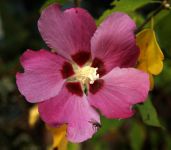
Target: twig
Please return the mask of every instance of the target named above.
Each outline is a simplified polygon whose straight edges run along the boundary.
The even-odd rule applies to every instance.
[[[136,33],[140,32],[145,25],[150,21],[151,21],[151,19],[157,15],[161,10],[166,9],[170,9],[170,5],[168,1],[169,0],[163,0],[163,2],[161,2],[161,4],[159,8],[145,20],[141,26],[139,26],[135,32]]]
[[[151,19],[155,16],[164,8],[162,4],[156,11],[152,14],[139,26],[135,32],[136,33],[140,32],[145,25],[150,21],[151,21]]]

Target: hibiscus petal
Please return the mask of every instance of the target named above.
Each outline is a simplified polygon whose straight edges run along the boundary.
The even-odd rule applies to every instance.
[[[96,29],[96,27],[95,23],[93,19],[88,13],[88,12],[83,9],[79,8],[74,8],[68,9],[63,12],[60,9],[59,5],[55,4],[50,6],[44,10],[43,11],[40,18],[38,22],[38,27],[42,37],[49,47],[54,49],[61,55],[71,60],[71,56],[78,58],[77,57],[76,53],[81,51],[85,53],[88,52],[90,53],[90,40]],[[91,55],[87,54],[86,55],[90,57],[90,56]],[[81,58],[82,54],[81,52],[80,56]]]
[[[137,46],[136,45],[134,31],[136,27],[134,21],[127,15],[123,13],[114,13],[106,19],[99,27],[96,31],[92,39],[91,40],[91,44],[92,56],[94,60],[93,64],[97,64],[97,68],[98,66],[99,68],[97,61],[102,63],[99,69],[99,70],[103,70],[103,71],[102,75],[109,71],[115,67],[117,66],[122,67],[129,67],[134,66],[137,60],[139,54],[139,50]]]
[[[24,73],[17,73],[16,78],[17,85],[19,89],[20,92],[25,96],[28,101],[33,103],[42,101],[50,98],[57,95],[61,88],[64,82],[64,79],[63,79],[61,70],[63,65],[66,61],[61,57],[48,51],[44,50],[37,51],[27,50],[22,56],[20,60],[25,71]]]
[[[94,85],[90,85],[90,91],[88,95],[88,99],[91,105],[97,108],[101,111],[103,115],[109,118],[119,118],[117,119],[131,117],[134,113],[132,109],[132,105],[135,104],[139,103],[144,102],[148,94],[149,88],[149,79],[148,74],[133,68],[125,69],[115,68],[101,79],[102,80],[99,80],[104,82],[99,82],[99,84]]]
[[[99,116],[95,110],[90,106],[87,100],[85,94],[84,96],[80,96],[72,93],[64,86],[64,87],[59,94],[55,97],[51,99],[45,101],[38,104],[39,108],[40,115],[41,117],[46,123],[54,126],[66,123],[67,125],[67,139],[72,142],[81,142],[88,139],[92,137],[92,136],[96,131],[96,127],[93,126],[92,121],[99,122],[100,122]]]

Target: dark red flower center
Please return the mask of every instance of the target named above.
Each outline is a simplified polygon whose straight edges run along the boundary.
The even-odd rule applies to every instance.
[[[104,75],[106,72],[104,64],[104,62],[98,58],[94,58],[94,59],[91,66],[95,68],[98,68],[97,72],[99,75],[100,76]]]
[[[80,82],[69,82],[66,84],[66,88],[69,89],[67,90],[73,94],[75,94],[79,96],[83,96],[83,90],[82,90]]]
[[[73,55],[72,54],[72,59],[81,67],[82,66],[90,59],[91,55],[89,52],[81,51],[77,53]]]
[[[74,71],[72,65],[68,62],[64,62],[64,63],[61,70],[62,77],[65,79],[73,75],[74,75]]]
[[[92,94],[96,94],[99,90],[101,90],[104,85],[104,80],[100,79],[98,80],[97,80],[93,83],[95,84],[90,84],[89,86],[89,90]]]
[[[87,65],[81,66],[85,63],[90,59],[90,53],[84,52],[80,52],[72,56],[73,60],[81,67],[74,67],[72,66],[77,64],[70,64],[69,62],[65,62],[62,67],[61,71],[62,77],[68,81],[66,85],[66,87],[70,93],[75,94],[79,96],[83,96],[84,91],[83,88],[86,89],[90,89],[89,90],[92,94],[96,94],[102,88],[104,84],[104,80],[100,79],[99,80],[99,75],[101,76],[105,74],[106,72],[103,61],[97,58],[94,59],[91,66]],[[84,93],[87,94],[87,93],[88,92]],[[89,85],[89,88],[88,87]]]

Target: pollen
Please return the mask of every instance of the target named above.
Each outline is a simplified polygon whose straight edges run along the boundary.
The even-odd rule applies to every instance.
[[[97,72],[98,68],[94,68],[89,66],[85,66],[81,68],[80,68],[75,71],[76,73],[76,77],[75,75],[76,79],[76,80],[80,81],[83,85],[84,84],[88,83],[93,84],[95,80],[99,79],[99,74],[97,74]]]

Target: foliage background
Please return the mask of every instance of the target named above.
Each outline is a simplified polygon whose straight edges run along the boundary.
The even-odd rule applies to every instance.
[[[51,141],[51,137],[40,119],[36,124],[35,127],[31,128],[28,123],[28,118],[29,110],[32,106],[32,104],[27,103],[17,90],[15,82],[15,75],[17,71],[22,69],[19,63],[19,57],[26,49],[30,48],[36,50],[42,48],[47,48],[40,36],[37,27],[37,21],[39,17],[40,10],[47,1],[43,0],[36,1],[34,0],[0,0],[0,150],[46,150]],[[111,150],[115,149],[120,150],[167,150],[171,149],[171,11],[167,10],[164,10],[154,17],[154,29],[155,29],[158,41],[165,56],[163,72],[159,76],[155,77],[155,85],[154,89],[150,94],[149,101],[144,105],[134,106],[137,111],[135,117],[125,120],[108,120],[102,117],[102,127],[96,135],[92,139],[80,144],[69,144],[69,150]],[[160,2],[153,3],[148,0],[125,0],[115,1],[111,4],[112,0],[82,0],[81,6],[89,11],[97,21],[97,24],[113,11],[123,11],[132,16],[139,27],[150,14],[160,7]],[[56,0],[62,4],[63,4],[64,8],[73,7],[75,3],[71,0]],[[55,1],[55,0],[49,0],[48,3]],[[101,15],[103,16],[99,19],[98,19]]]

